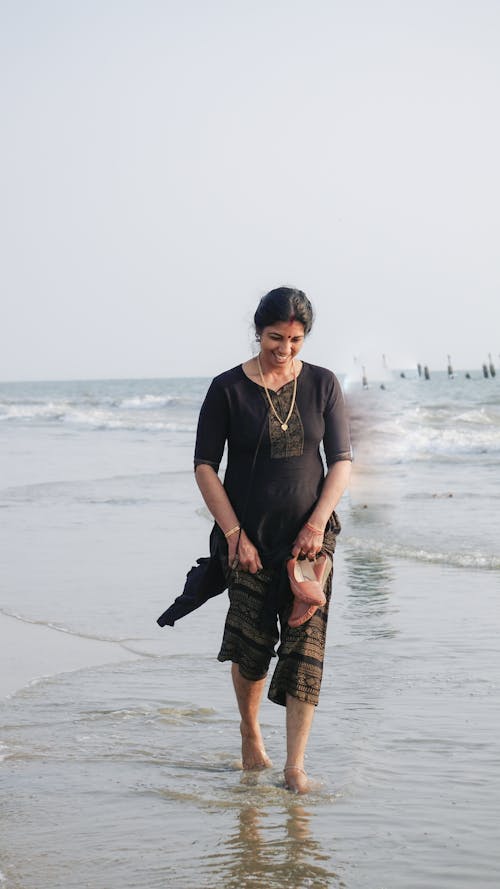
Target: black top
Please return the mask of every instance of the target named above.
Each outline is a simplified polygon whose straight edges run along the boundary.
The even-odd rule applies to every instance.
[[[351,458],[350,438],[344,400],[339,382],[331,371],[303,362],[297,381],[296,403],[286,431],[282,430],[280,423],[270,409],[264,388],[248,378],[240,365],[219,375],[212,381],[200,412],[195,451],[195,466],[209,463],[217,472],[227,440],[228,455],[224,487],[236,513],[246,532],[257,548],[265,568],[280,563],[285,552],[289,551],[298,532],[311,513],[320,494],[324,478],[324,467],[319,446],[322,441],[327,465]],[[293,394],[293,380],[276,392],[269,390],[279,417],[284,420],[288,414]],[[264,430],[259,449],[246,508],[249,481],[255,450],[264,424]]]

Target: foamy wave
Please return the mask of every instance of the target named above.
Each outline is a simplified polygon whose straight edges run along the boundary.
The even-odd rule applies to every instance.
[[[99,430],[118,430],[148,432],[183,432],[192,433],[196,431],[196,423],[187,421],[181,422],[157,420],[142,421],[138,422],[130,416],[113,415],[108,412],[96,410],[91,412],[71,411],[64,417],[64,421],[71,425]]]
[[[143,410],[160,409],[172,406],[176,406],[182,403],[184,400],[177,396],[159,396],[147,394],[142,396],[137,396],[125,399],[120,402],[120,406],[125,409],[136,410]]]
[[[488,413],[485,408],[480,408],[482,409],[470,410],[457,415],[457,421],[467,423],[473,423],[481,425],[485,425],[500,424],[500,417],[496,414]]]
[[[434,564],[444,564],[462,568],[472,568],[484,570],[500,570],[500,557],[485,554],[478,551],[466,553],[462,552],[458,553],[426,550],[401,544],[393,544],[369,539],[365,540],[354,537],[345,537],[344,542],[357,551],[395,557],[402,559]]]
[[[0,405],[0,420],[18,420],[22,421],[43,420],[60,420],[64,418],[67,408],[67,403],[50,402],[45,402],[9,403]]]
[[[11,752],[10,748],[3,744],[0,744],[0,763],[9,757]],[[5,877],[0,870],[0,883],[5,882]]]
[[[351,412],[351,423],[355,447],[362,451],[367,447],[375,460],[393,459],[404,462],[416,459],[444,459],[459,460],[474,456],[491,454],[497,457],[500,452],[500,405],[496,399],[486,404],[467,402],[471,393],[462,393],[464,398],[459,401],[449,398],[449,391],[444,399],[438,397],[427,403],[415,404],[414,395],[409,394],[408,403],[394,401],[390,404],[383,404],[375,397],[370,401],[361,402],[359,398],[354,400],[354,408]]]
[[[385,458],[390,457],[401,461],[428,457],[459,458],[471,455],[496,454],[500,453],[500,427],[486,422],[481,427],[471,422],[470,428],[460,428],[442,425],[438,427],[425,425],[415,428],[404,422],[393,421],[386,424],[372,427],[368,430],[363,430],[358,440],[362,446],[376,435],[378,451]]]
[[[453,429],[427,429],[420,431],[415,431],[405,435],[405,440],[398,443],[396,449],[404,456],[415,454],[419,455],[464,456],[500,452],[500,429],[485,429],[481,432],[476,429],[468,431]]]
[[[185,432],[192,433],[196,431],[196,420],[174,421],[166,421],[162,419],[139,420],[134,417],[132,413],[128,413],[95,407],[85,407],[75,408],[74,403],[66,402],[46,402],[48,403],[5,405],[0,406],[0,419],[5,422],[36,423],[58,423],[81,428],[85,427],[97,430],[124,430],[146,432]]]

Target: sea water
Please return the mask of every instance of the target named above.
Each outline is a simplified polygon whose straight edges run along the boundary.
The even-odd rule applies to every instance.
[[[499,705],[500,558],[498,536],[500,441],[499,379],[433,374],[429,380],[387,373],[383,388],[343,380],[351,418],[355,460],[352,486],[338,508],[343,528],[338,547],[323,689],[308,751],[308,772],[321,783],[311,795],[299,799],[283,789],[284,710],[264,700],[262,711],[263,734],[275,767],[257,776],[239,770],[239,730],[227,666],[216,661],[226,605],[224,594],[170,628],[159,629],[154,621],[182,588],[186,572],[197,556],[206,554],[210,521],[193,480],[192,455],[197,414],[209,381],[198,379],[92,381],[0,384],[1,610],[19,620],[47,624],[69,634],[113,641],[123,652],[123,662],[39,679],[0,703],[0,884],[8,889],[207,887],[348,887],[352,889],[424,889],[498,886],[499,857],[497,829],[500,786]]]

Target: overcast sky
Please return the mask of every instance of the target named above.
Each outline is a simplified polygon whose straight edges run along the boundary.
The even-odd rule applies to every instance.
[[[448,352],[457,367],[474,367],[500,352],[500,2],[494,0],[213,0],[0,0],[0,166],[1,284],[0,380],[212,375],[247,358],[251,348],[250,320],[261,293],[282,283],[306,289],[317,311],[317,323],[303,354],[309,361],[349,372],[355,355],[374,373],[384,352],[394,368],[421,362],[444,369]]]

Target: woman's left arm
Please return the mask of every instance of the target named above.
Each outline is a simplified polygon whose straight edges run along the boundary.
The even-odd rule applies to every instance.
[[[329,469],[324,481],[321,494],[309,519],[309,523],[315,527],[324,531],[329,518],[331,514],[336,507],[348,485],[351,472],[351,460],[344,460],[332,464]]]
[[[328,379],[331,384],[325,401],[324,415],[325,427],[323,442],[328,469],[320,495],[307,521],[301,529],[294,543],[292,551],[293,555],[304,555],[311,559],[319,553],[323,544],[324,532],[329,518],[342,496],[349,482],[351,467],[351,448],[347,413],[341,387],[334,374],[330,374]]]
[[[351,460],[342,460],[332,464],[329,468],[323,484],[321,494],[307,522],[301,529],[294,542],[292,555],[302,555],[313,558],[320,552],[323,542],[325,528],[331,514],[336,507],[349,483],[351,468]]]

